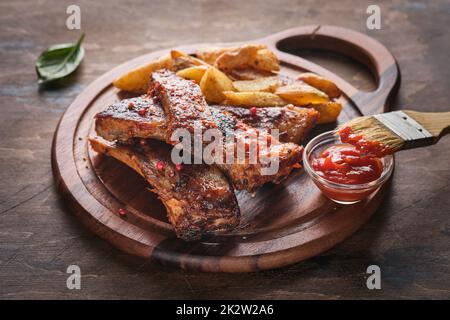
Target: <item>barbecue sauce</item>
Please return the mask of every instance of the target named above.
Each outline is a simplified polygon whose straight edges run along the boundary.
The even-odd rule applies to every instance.
[[[381,175],[383,171],[383,165],[381,159],[365,153],[364,151],[346,143],[341,145],[334,145],[326,149],[316,158],[312,159],[311,163],[312,167],[317,174],[325,179],[336,183],[353,185],[358,184],[364,184],[378,179]]]
[[[359,150],[366,155],[371,155],[380,158],[386,155],[394,153],[392,149],[378,141],[371,141],[367,140],[361,135],[356,134],[352,131],[350,127],[343,127],[339,132],[340,138],[343,143],[348,143],[355,146]]]

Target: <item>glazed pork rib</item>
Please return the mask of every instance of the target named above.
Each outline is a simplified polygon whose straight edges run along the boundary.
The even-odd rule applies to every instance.
[[[167,118],[167,132],[166,141],[171,144],[178,143],[177,141],[171,141],[173,132],[178,129],[185,129],[194,134],[202,134],[208,129],[220,129],[226,137],[231,131],[222,129],[229,126],[232,117],[218,117],[213,115],[202,94],[200,87],[192,81],[178,77],[175,73],[164,69],[151,74],[149,91],[150,95],[157,97],[161,103]],[[279,161],[279,170],[271,174],[264,174],[261,169],[263,165],[259,160],[259,154],[255,164],[247,157],[239,163],[236,161],[220,166],[231,180],[235,188],[252,191],[267,182],[278,182],[287,176],[301,159],[302,147],[292,143],[281,143],[269,135],[270,144],[266,153],[270,157],[277,157]],[[236,121],[232,130],[239,129],[240,134],[236,135],[236,145],[240,143],[259,144],[255,134],[252,142],[245,134],[246,130],[249,134],[250,128],[244,123]],[[224,122],[219,125],[219,121]]]
[[[276,108],[269,110],[260,109],[257,120],[251,119],[248,115],[249,111],[243,108],[218,106],[209,107],[204,100],[199,87],[191,81],[180,78],[170,71],[153,72],[151,92],[154,96],[146,95],[136,98],[125,100],[110,106],[104,111],[96,115],[96,130],[99,135],[108,140],[112,141],[117,140],[128,141],[132,138],[151,138],[170,142],[170,134],[178,128],[187,129],[191,132],[202,132],[209,128],[219,128],[225,135],[238,127],[242,130],[252,130],[248,125],[265,129],[280,128],[282,141],[291,141],[298,142],[316,122],[318,114],[315,110],[298,108],[291,106]],[[278,182],[288,175],[294,165],[301,160],[301,149],[298,145],[291,143],[276,143],[276,139],[269,139],[274,143],[269,148],[270,154],[279,158],[279,170],[276,174],[268,175],[261,175],[261,163],[231,163],[220,166],[237,189],[253,190],[265,183],[271,181]],[[225,131],[226,126],[232,130]]]
[[[279,140],[282,142],[292,142],[297,144],[301,143],[308,133],[315,125],[319,117],[319,112],[312,108],[302,108],[291,105],[280,107],[262,107],[257,109],[256,115],[251,112],[249,108],[232,106],[215,105],[210,107],[213,112],[221,111],[228,114],[237,120],[242,122],[251,127],[259,129],[264,129],[268,130],[275,129],[279,129]]]
[[[123,142],[127,142],[134,138],[150,138],[165,141],[167,127],[165,114],[160,103],[154,100],[154,98],[148,95],[143,95],[135,98],[125,99],[120,101],[109,106],[103,111],[96,115],[95,128],[98,135],[109,141],[113,141],[117,140]]]
[[[148,95],[144,95],[139,97],[123,100],[109,106],[103,111],[97,114],[95,123],[97,133],[104,138],[110,141],[118,140],[126,142],[134,138],[148,138],[166,141],[166,133],[167,127],[165,114],[160,103]],[[285,142],[291,142],[299,144],[307,134],[315,125],[318,119],[319,114],[314,108],[302,108],[291,105],[280,107],[270,107],[258,108],[256,115],[252,114],[249,109],[244,107],[213,105],[209,107],[213,115],[218,111],[226,113],[233,117],[235,121],[240,121],[254,128],[271,130],[272,129],[278,129],[280,133],[280,141]],[[145,110],[146,112],[139,116],[139,110]]]
[[[192,81],[184,79],[178,76],[174,72],[164,69],[151,73],[150,82],[149,95],[156,97],[160,101],[165,113],[167,120],[167,126],[166,139],[169,144],[175,143],[171,139],[172,133],[178,129],[186,129],[192,134],[202,134],[209,129],[216,129],[217,126],[213,119],[212,115],[199,86]]]
[[[303,149],[299,145],[292,143],[281,143],[274,138],[270,133],[250,127],[241,121],[237,120],[228,113],[217,110],[212,112],[215,122],[225,137],[224,142],[224,150],[232,150],[236,157],[234,161],[230,163],[217,164],[227,175],[233,183],[236,189],[252,191],[258,187],[268,182],[272,182],[277,183],[283,180],[292,170],[294,166],[300,162]],[[247,145],[248,150],[252,143],[257,150],[258,161],[252,163],[249,157],[239,160],[237,157],[237,144]],[[263,174],[263,168],[267,168],[269,164],[264,164],[262,159],[263,153],[267,156],[266,161],[270,157],[274,157],[279,163],[272,173]],[[261,146],[260,141],[270,141],[266,147]],[[234,141],[229,141],[225,138],[230,134],[234,137]]]
[[[167,126],[161,105],[147,96],[143,96],[138,98],[128,99],[112,105],[96,116],[96,130],[99,135],[110,141],[118,140],[127,142],[134,138],[150,138],[165,141],[167,140],[166,131]],[[303,138],[307,132],[315,123],[318,113],[313,109],[303,109],[290,106],[284,107],[260,108],[258,117],[250,116],[248,109],[235,107],[217,106],[210,107],[213,120],[219,129],[226,134],[234,131],[237,125],[244,129],[249,123],[254,128],[272,129],[276,128],[281,130],[280,139],[297,142]],[[238,189],[252,189],[268,181],[277,181],[278,177],[283,177],[289,173],[293,164],[299,161],[298,157],[289,156],[293,150],[298,154],[298,146],[291,144],[279,144],[271,148],[273,152],[278,152],[280,170],[276,176],[271,175],[261,176],[260,172],[261,168],[259,164],[228,164],[220,165],[221,169],[228,175]],[[138,115],[138,111],[145,107],[148,111],[142,116]],[[129,108],[130,103],[139,109]],[[252,130],[249,126],[246,130]]]
[[[150,141],[144,146],[115,144],[99,138],[90,139],[91,147],[97,152],[111,156],[128,165],[146,179],[152,187],[152,191],[158,195],[167,209],[167,215],[170,222],[173,226],[178,237],[187,241],[198,240],[205,234],[222,232],[231,230],[238,225],[240,214],[238,204],[233,189],[218,168],[201,164],[189,165],[184,165],[181,171],[177,171],[170,158],[171,149],[169,145],[156,141]]]

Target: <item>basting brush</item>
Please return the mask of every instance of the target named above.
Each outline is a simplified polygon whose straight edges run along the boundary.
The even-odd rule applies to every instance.
[[[437,143],[442,136],[450,133],[450,112],[431,113],[425,112],[419,112],[407,110],[391,112],[370,116],[356,118],[343,125],[339,130],[342,142],[349,142],[358,146],[359,142],[376,144],[383,147],[384,154],[391,153],[401,150],[427,146]],[[344,134],[344,130],[349,130]],[[348,139],[350,133],[351,140]]]

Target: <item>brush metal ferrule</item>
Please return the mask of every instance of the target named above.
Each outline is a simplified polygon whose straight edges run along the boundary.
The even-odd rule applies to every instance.
[[[433,137],[429,131],[412,118],[402,111],[397,111],[393,112],[386,113],[375,115],[373,116],[390,130],[404,140],[404,145],[401,149],[408,149],[417,147],[426,146],[432,144]]]

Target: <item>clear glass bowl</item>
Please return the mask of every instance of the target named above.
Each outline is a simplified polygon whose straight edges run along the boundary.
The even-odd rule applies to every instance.
[[[319,156],[322,151],[333,145],[341,145],[342,143],[337,132],[335,131],[329,131],[317,136],[308,143],[303,152],[303,163],[305,170],[319,189],[330,199],[341,204],[351,204],[356,203],[366,198],[383,185],[389,178],[393,172],[394,164],[394,160],[392,154],[381,158],[383,166],[383,171],[380,177],[376,180],[362,184],[344,184],[333,182],[322,177],[312,169],[310,162],[313,159]]]

